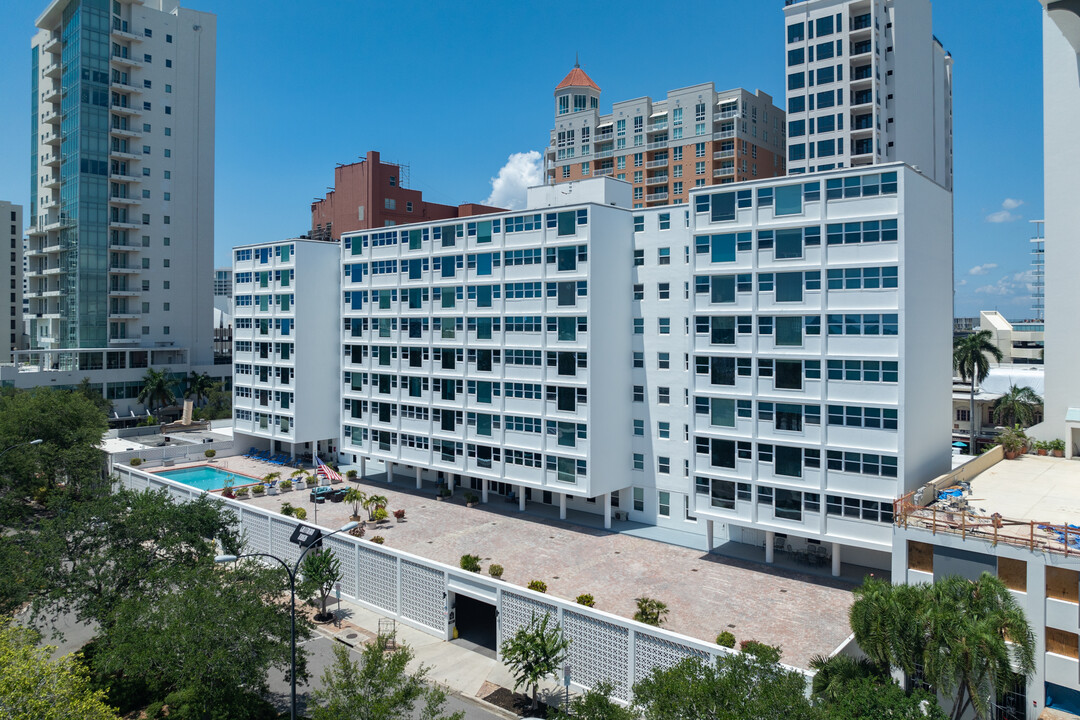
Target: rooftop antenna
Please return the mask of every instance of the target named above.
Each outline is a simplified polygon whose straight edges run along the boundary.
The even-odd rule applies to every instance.
[[[578,56],[578,52],[576,50],[575,55],[575,68],[580,68],[580,65]]]

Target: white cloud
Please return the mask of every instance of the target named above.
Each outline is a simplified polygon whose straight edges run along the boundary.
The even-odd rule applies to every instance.
[[[988,214],[985,219],[989,222],[994,223],[1003,223],[1012,222],[1021,219],[1022,215],[1010,212],[1025,204],[1023,200],[1012,198],[1006,198],[1001,205],[1002,210]]]
[[[1001,210],[987,215],[985,219],[991,223],[1004,223],[1016,221],[1022,217],[1020,215],[1011,213],[1007,210]]]
[[[979,287],[974,290],[975,293],[996,296],[1013,296],[1020,295],[1027,299],[1033,289],[1033,275],[1031,271],[1024,271],[1001,277],[996,283]]]
[[[977,265],[971,268],[968,272],[968,274],[973,276],[986,275],[989,271],[997,268],[998,267],[996,263],[985,263],[987,264]]]
[[[968,283],[967,279],[961,279],[955,283],[956,288],[957,287],[962,287],[967,285]]]
[[[506,163],[499,171],[496,177],[491,178],[492,192],[483,204],[510,209],[524,208],[526,201],[526,191],[528,187],[542,184],[542,167],[541,154],[536,151],[510,154]]]

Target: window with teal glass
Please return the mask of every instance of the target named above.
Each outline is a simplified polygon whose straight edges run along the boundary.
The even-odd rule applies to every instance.
[[[488,436],[492,436],[492,416],[487,414],[476,414],[476,431],[478,435]]]
[[[390,337],[391,319],[389,318],[379,318],[379,337]]]
[[[484,285],[486,286],[479,286],[475,288],[476,294],[476,299],[477,307],[492,307],[492,290],[491,286]]]
[[[477,328],[477,335],[478,339],[492,339],[492,318],[478,318],[476,326]]]
[[[391,296],[389,291],[383,291],[379,293],[379,309],[390,309]]]
[[[735,303],[735,276],[728,276],[715,276],[711,277],[711,294],[710,298],[712,303]]]
[[[557,271],[571,271],[576,270],[578,250],[576,246],[570,246],[568,247],[561,247],[557,249]]]
[[[576,340],[577,322],[577,318],[573,317],[560,317],[557,319],[558,341],[572,341]]]
[[[289,261],[292,245],[282,245],[281,248],[281,261],[285,262]]]
[[[476,392],[477,402],[489,404],[492,402],[492,383],[487,381],[477,381],[476,386]]]
[[[409,250],[416,250],[421,249],[422,235],[420,229],[409,230]]]
[[[803,274],[799,272],[792,273],[775,273],[775,296],[777,302],[795,302],[802,301],[803,297]]]
[[[575,447],[576,443],[576,423],[570,423],[558,422],[557,427],[558,446]]]
[[[776,216],[780,216],[798,214],[802,213],[802,195],[803,189],[801,184],[782,186],[775,187],[774,200],[774,212]]]
[[[735,427],[735,400],[722,398],[710,398],[710,423],[712,426],[725,427]]]
[[[487,243],[492,241],[492,221],[482,221],[477,224],[477,243]]]
[[[557,458],[557,478],[560,482],[569,483],[576,483],[576,469],[577,463],[575,459],[571,458]]]
[[[558,236],[567,236],[574,235],[576,231],[576,215],[574,211],[558,212]]]
[[[803,232],[801,228],[789,229],[776,230],[775,235],[774,256],[778,259],[794,259],[803,257]]]
[[[800,346],[803,344],[802,335],[802,317],[789,317],[779,316],[775,318],[775,342],[777,346]]]
[[[454,288],[441,288],[441,308],[454,308],[456,300],[456,292]]]

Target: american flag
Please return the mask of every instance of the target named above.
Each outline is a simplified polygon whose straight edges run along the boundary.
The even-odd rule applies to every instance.
[[[316,466],[316,474],[330,481],[342,481],[343,479],[341,475],[324,463],[316,456],[315,458]]]

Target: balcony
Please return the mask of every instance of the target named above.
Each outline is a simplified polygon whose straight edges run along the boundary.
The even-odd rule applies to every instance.
[[[41,135],[41,143],[48,145],[59,145],[61,142],[61,137],[58,132],[50,130],[51,131],[46,132]]]
[[[135,108],[135,107],[122,104],[114,101],[110,106],[111,111],[115,112],[122,115],[134,116],[141,115],[142,111]]]
[[[109,178],[111,181],[124,182],[140,182],[141,178],[124,174],[110,174]]]
[[[120,337],[110,337],[109,340],[110,345],[135,345],[141,342],[141,336],[137,335],[136,336]]]
[[[125,286],[116,286],[109,289],[108,294],[113,297],[138,297],[141,292],[133,288],[128,288]]]
[[[53,110],[42,113],[40,120],[42,124],[50,124],[59,125],[62,119],[60,112]]]
[[[62,47],[61,41],[59,35],[53,35],[41,46],[41,50],[44,52],[60,54]]]
[[[61,87],[54,87],[41,92],[41,99],[43,103],[60,103],[62,98]]]
[[[716,140],[730,139],[735,137],[735,130],[724,130],[719,132],[713,133],[712,139],[715,141]]]
[[[669,159],[665,157],[666,158],[647,161],[646,164],[646,168],[652,169],[654,168],[667,167],[669,163]]]
[[[117,264],[111,264],[108,269],[109,273],[122,274],[136,274],[142,271],[141,267],[130,266]]]
[[[614,151],[610,149],[606,150],[598,151],[595,153],[595,157],[600,158],[606,158],[614,156]]]
[[[737,108],[726,108],[726,109],[722,107],[720,111],[716,117],[721,120],[734,118],[737,117],[739,112]]]
[[[143,136],[142,132],[126,128],[114,127],[110,129],[110,135],[116,137],[137,139]]]
[[[134,93],[142,93],[142,88],[129,84],[124,80],[112,82],[110,86],[111,89],[123,92]]]
[[[609,176],[614,174],[614,168],[598,168],[592,173],[596,176]]]
[[[646,178],[646,185],[657,185],[666,184],[668,181],[668,176],[665,172],[664,174],[654,175],[656,176],[650,176]]]
[[[136,204],[140,201],[135,198],[117,195],[111,195],[109,199],[109,203],[127,206]]]
[[[872,52],[873,46],[872,40],[861,40],[863,41],[853,42],[850,45],[850,51],[849,56],[854,57]]]
[[[110,148],[109,154],[110,158],[132,160],[141,160],[143,155],[123,150]]]
[[[60,186],[60,180],[58,176],[54,174],[54,175],[45,176],[41,178],[41,186],[44,188],[56,188]]]
[[[647,133],[651,133],[658,132],[666,130],[668,126],[668,122],[665,120],[660,122],[649,124],[647,128]]]
[[[667,139],[653,142],[647,144],[646,149],[649,150],[665,149],[668,147],[668,143]]]
[[[108,318],[110,320],[120,320],[137,319],[142,315],[139,312],[127,309],[115,311],[110,311]]]
[[[131,42],[142,42],[143,37],[132,32],[128,22],[115,19],[110,34],[111,38]]]
[[[52,267],[45,268],[40,271],[40,275],[47,276],[56,276],[64,273],[64,269],[59,266],[54,266]]]
[[[728,167],[716,168],[713,174],[714,178],[719,177],[729,177],[735,175],[735,168],[732,166]]]
[[[58,153],[49,153],[41,156],[41,165],[52,168],[58,168],[61,161]]]
[[[110,59],[112,63],[123,66],[133,68],[142,68],[144,64],[132,58],[122,54],[114,53]]]
[[[729,150],[725,150],[717,151],[713,153],[713,159],[716,160],[731,158],[735,157],[735,152],[734,148]]]
[[[599,142],[608,141],[613,139],[613,131],[609,129],[605,132],[600,132],[596,133],[595,137],[595,141],[599,143]]]
[[[39,204],[39,210],[48,210],[56,207],[59,205],[59,201],[54,197],[50,197]]]
[[[668,192],[666,191],[662,191],[646,194],[646,201],[651,202],[666,201],[668,197]]]
[[[47,65],[42,69],[42,74],[44,77],[55,78],[61,75],[62,66],[59,62],[54,62]]]
[[[111,241],[109,245],[110,249],[117,252],[140,252],[143,246],[132,244],[127,242]]]
[[[116,220],[109,220],[109,229],[140,229],[143,227],[141,224],[132,222]]]

